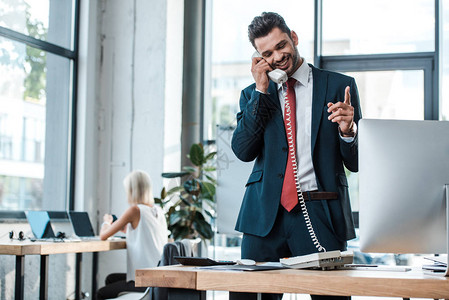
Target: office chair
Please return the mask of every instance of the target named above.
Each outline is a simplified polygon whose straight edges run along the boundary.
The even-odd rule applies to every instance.
[[[180,241],[171,242],[164,245],[163,252],[160,260],[158,266],[174,265],[179,263],[173,258],[176,256],[198,256],[201,239],[200,238],[196,239],[184,239]],[[166,300],[170,292],[170,288],[156,287],[148,287],[143,293],[135,292],[124,292],[120,293],[116,299],[125,300]]]

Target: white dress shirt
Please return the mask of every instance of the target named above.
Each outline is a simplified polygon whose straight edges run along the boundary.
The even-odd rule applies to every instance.
[[[312,70],[303,58],[303,63],[291,77],[297,80],[294,87],[295,91],[296,101],[296,147],[298,172],[300,184],[303,191],[310,191],[318,189],[315,172],[313,166],[311,148],[312,101],[313,89],[313,81]],[[281,108],[284,116],[284,107],[285,103],[284,98],[286,90],[286,86],[278,85],[278,90]]]
[[[294,85],[296,100],[296,149],[298,173],[302,191],[312,191],[318,189],[315,172],[313,166],[312,160],[311,145],[312,108],[313,90],[313,77],[312,70],[304,58],[302,58],[303,62],[296,72],[291,76],[298,81]],[[283,116],[284,114],[285,104],[284,97],[287,89],[285,83],[283,88],[278,83],[278,92]],[[340,135],[341,139],[349,143],[353,141],[355,137],[344,137]]]

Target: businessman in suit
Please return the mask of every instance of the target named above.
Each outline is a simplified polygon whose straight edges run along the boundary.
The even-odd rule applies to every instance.
[[[239,159],[246,162],[256,160],[246,185],[246,189],[235,229],[243,233],[241,256],[259,261],[277,261],[281,258],[309,254],[314,252],[346,249],[346,241],[354,238],[355,234],[344,167],[354,172],[358,171],[358,157],[357,124],[361,116],[357,87],[354,79],[348,76],[316,68],[305,61],[298,52],[298,35],[290,30],[281,16],[275,13],[265,13],[255,18],[248,27],[249,40],[261,57],[253,57],[251,70],[255,83],[241,91],[240,111],[237,115],[237,126],[232,138],[232,149]],[[274,69],[280,69],[286,72],[289,79],[286,84],[275,84],[266,73]],[[250,299],[251,295],[232,293],[231,299]],[[263,294],[263,299],[280,299],[282,295]],[[321,299],[329,297],[312,295],[312,299]],[[303,197],[305,206],[300,206]]]

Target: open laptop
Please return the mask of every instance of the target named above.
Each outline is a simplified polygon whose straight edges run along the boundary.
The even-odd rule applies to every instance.
[[[29,224],[34,235],[35,239],[31,239],[34,240],[43,241],[54,240],[56,237],[52,228],[49,215],[47,211],[26,211],[25,213]]]
[[[87,212],[69,211],[68,213],[74,232],[76,236],[83,240],[100,240],[99,236],[96,236],[91,223]]]

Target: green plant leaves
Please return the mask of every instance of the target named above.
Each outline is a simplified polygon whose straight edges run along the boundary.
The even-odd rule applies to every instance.
[[[177,186],[172,188],[165,194],[170,195],[172,195],[173,194],[184,190],[184,187],[182,186]],[[165,187],[164,188],[165,190]]]
[[[195,179],[191,179],[191,180],[186,181],[183,186],[186,192],[192,195],[197,196],[199,195],[201,190],[201,186],[199,181]]]
[[[190,206],[192,205],[189,200],[184,197],[181,195],[179,195],[179,197],[182,201],[182,204],[183,202],[185,206]]]
[[[201,213],[197,211],[195,215],[195,217],[193,221],[193,226],[196,231],[201,235],[203,239],[211,239],[213,236],[213,232],[210,224],[206,221],[204,217]]]
[[[189,153],[188,157],[194,165],[199,166],[200,166],[203,164],[204,160],[204,149],[202,145],[203,144],[193,144],[190,149],[190,153]]]
[[[188,175],[191,173],[187,172],[172,172],[170,173],[162,173],[162,175],[161,176],[165,178],[175,178],[182,177],[186,175]]]
[[[178,186],[173,187],[166,191],[164,187],[161,193],[161,199],[156,199],[157,203],[170,205],[166,214],[167,218],[168,227],[171,232],[171,236],[176,240],[184,238],[189,238],[200,237],[203,239],[211,239],[213,236],[213,231],[209,222],[214,219],[215,198],[217,181],[212,174],[216,171],[215,165],[207,163],[216,156],[216,152],[205,153],[204,149],[202,144],[198,143],[191,146],[188,156],[193,166],[184,166],[181,172],[162,173],[162,177],[167,178],[177,178],[186,176],[183,181],[178,182]],[[166,196],[170,200],[163,201]],[[177,199],[176,203],[173,203],[173,199]]]
[[[161,205],[163,208],[163,203],[161,199],[160,198],[156,198],[156,196],[154,199],[155,203]]]
[[[171,226],[173,227],[169,227],[169,229],[171,232],[172,237],[176,240],[179,240],[185,238],[193,237],[193,229],[192,231],[189,227],[177,226]]]
[[[184,170],[190,173],[190,174],[195,173],[197,172],[197,168],[195,167],[190,166],[186,166],[182,168],[184,169],[182,170]]]
[[[218,152],[212,152],[207,155],[206,156],[204,160],[204,162],[206,162],[214,157],[217,153]]]
[[[216,187],[217,183],[216,179],[209,175],[205,174],[205,177],[212,183],[213,183]]]
[[[203,181],[201,184],[201,189],[202,195],[201,195],[203,198],[212,199],[214,198],[216,191],[215,185],[212,183]]]
[[[176,224],[181,223],[185,220],[186,217],[189,217],[189,212],[185,210],[175,210],[170,214],[169,221],[169,225],[171,226]]]
[[[161,191],[160,197],[162,198],[160,199],[165,199],[167,197],[167,193],[165,187],[163,187]]]
[[[216,171],[216,167],[211,166],[207,166],[202,169],[207,172],[211,172]]]

